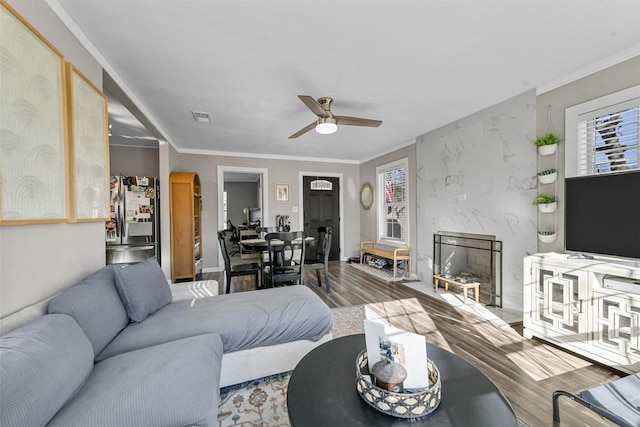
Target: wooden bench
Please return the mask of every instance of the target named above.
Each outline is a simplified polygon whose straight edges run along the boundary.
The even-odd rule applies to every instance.
[[[479,303],[479,290],[480,282],[459,282],[454,279],[441,277],[443,276],[434,275],[434,289],[435,293],[437,293],[439,282],[444,282],[445,286],[445,292],[448,291],[449,284],[457,286],[464,288],[463,289],[464,304],[467,305],[467,291],[470,287],[474,289],[476,303]]]
[[[387,249],[377,248],[374,241],[361,241],[360,256],[360,264],[362,264],[364,255],[368,254],[383,258],[388,259],[393,261],[393,278],[396,279],[397,267],[397,261],[407,261],[408,265],[407,272],[409,277],[411,277],[411,257],[412,255],[411,248],[404,247],[404,248]]]

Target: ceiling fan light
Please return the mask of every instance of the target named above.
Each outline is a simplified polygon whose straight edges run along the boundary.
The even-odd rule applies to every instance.
[[[326,118],[320,118],[317,120],[317,124],[315,128],[316,132],[320,134],[331,134],[337,132],[337,127],[336,120],[330,116]]]

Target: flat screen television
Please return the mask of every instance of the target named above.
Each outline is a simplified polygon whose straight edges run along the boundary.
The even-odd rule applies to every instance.
[[[249,208],[249,224],[253,224],[261,220],[261,209],[259,208]]]
[[[640,259],[640,171],[580,177],[565,178],[565,247],[566,251]]]

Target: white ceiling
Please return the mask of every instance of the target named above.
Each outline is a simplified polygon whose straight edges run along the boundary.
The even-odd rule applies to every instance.
[[[110,145],[129,146],[152,148],[158,148],[158,142],[156,138],[133,114],[116,96],[105,90],[105,94],[109,100],[109,123],[111,126],[111,135],[109,138]]]
[[[597,0],[409,1],[343,1],[147,0],[46,0],[51,7],[100,61],[108,73],[154,126],[154,136],[168,141],[180,152],[220,152],[262,157],[316,158],[339,162],[361,162],[413,142],[415,137],[514,96],[640,54],[640,1]],[[342,126],[333,135],[320,135],[312,131],[294,140],[287,137],[315,120],[315,115],[297,98],[298,94],[334,97],[333,114],[383,120],[379,128]],[[191,110],[211,112],[212,124],[195,123]]]

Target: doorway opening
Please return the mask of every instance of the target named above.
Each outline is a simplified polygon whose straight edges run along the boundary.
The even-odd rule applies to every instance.
[[[268,178],[268,169],[264,168],[236,167],[232,166],[218,166],[218,213],[218,230],[225,230],[229,228],[229,220],[235,227],[250,226],[259,220],[261,224],[265,224],[265,220],[268,216],[269,201]],[[219,252],[219,265],[223,265],[222,256]]]

